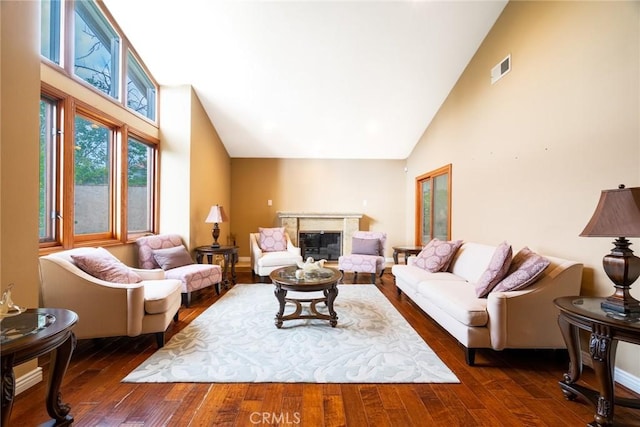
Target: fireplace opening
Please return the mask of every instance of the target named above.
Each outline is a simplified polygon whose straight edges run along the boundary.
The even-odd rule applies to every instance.
[[[337,260],[341,254],[342,242],[342,232],[338,231],[299,231],[299,237],[301,252],[304,261],[308,257],[312,257],[316,260],[324,259],[328,261]]]

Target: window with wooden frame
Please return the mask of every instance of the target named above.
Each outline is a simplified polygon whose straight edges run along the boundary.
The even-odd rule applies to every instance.
[[[450,164],[440,168],[419,176],[416,179],[416,237],[415,235],[416,245],[424,246],[435,237],[441,240],[451,240],[451,178],[452,166]]]
[[[69,248],[79,245],[130,241],[138,236],[156,231],[157,199],[157,140],[130,129],[124,124],[105,116],[79,101],[53,88],[45,87],[41,96],[40,117],[41,124],[40,163],[40,244],[42,248],[53,247]]]

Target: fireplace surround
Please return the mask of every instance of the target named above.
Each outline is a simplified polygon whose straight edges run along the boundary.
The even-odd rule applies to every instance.
[[[299,232],[313,233],[334,232],[340,232],[342,236],[341,243],[341,254],[347,254],[351,252],[352,236],[354,232],[359,230],[360,220],[363,215],[356,213],[314,213],[292,212],[278,212],[277,215],[280,222],[280,226],[284,227],[292,241],[296,246],[300,246]]]

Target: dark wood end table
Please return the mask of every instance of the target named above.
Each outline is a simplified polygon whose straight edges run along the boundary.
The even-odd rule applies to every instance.
[[[596,408],[595,420],[589,426],[608,426],[613,425],[615,405],[640,409],[640,399],[616,398],[614,394],[614,383],[613,374],[618,341],[640,344],[640,321],[623,320],[605,312],[601,308],[601,303],[605,298],[569,296],[555,299],[554,303],[560,311],[558,322],[569,353],[570,361],[569,372],[565,373],[559,384],[563,393],[568,400],[573,400],[578,396],[592,403]],[[599,391],[591,389],[577,383],[581,375],[582,369],[582,364],[579,335],[579,329],[587,331],[591,334],[589,341],[589,352],[600,387]]]
[[[236,282],[236,272],[235,267],[238,260],[238,246],[226,246],[222,245],[218,247],[206,246],[200,246],[195,249],[197,263],[203,263],[203,259],[206,254],[207,260],[209,264],[213,264],[213,255],[222,255],[224,259],[224,266],[222,274],[222,285],[227,289],[230,283],[235,286]],[[229,264],[231,268],[229,270]]]
[[[332,268],[321,268],[316,271],[307,273],[301,278],[296,278],[297,266],[290,266],[277,269],[270,273],[270,278],[275,286],[274,293],[279,303],[279,309],[275,318],[275,324],[277,328],[281,328],[284,321],[296,319],[315,319],[328,320],[333,328],[337,325],[338,317],[333,305],[338,293],[337,283],[342,279],[342,272]],[[309,298],[303,299],[286,297],[288,291],[307,292],[322,291],[323,296],[319,298]],[[296,306],[294,313],[284,315],[285,306],[288,301]],[[316,308],[317,303],[326,303],[329,314],[320,313]],[[309,303],[309,310],[311,314],[302,314],[302,303]]]
[[[70,405],[62,403],[62,397],[59,391],[63,378],[76,345],[76,338],[71,329],[78,319],[77,314],[70,310],[47,308],[28,309],[18,316],[2,318],[1,329],[0,348],[2,371],[1,426],[8,427],[15,395],[15,379],[13,367],[50,352],[52,353],[50,362],[51,370],[48,380],[48,385],[45,399],[48,414],[54,419],[56,426],[64,426],[71,425],[74,421],[70,413]]]
[[[407,260],[410,255],[417,255],[422,251],[423,247],[421,246],[393,246],[393,255],[394,263],[397,264],[399,263],[398,256],[401,252],[404,256],[404,263],[407,264]]]

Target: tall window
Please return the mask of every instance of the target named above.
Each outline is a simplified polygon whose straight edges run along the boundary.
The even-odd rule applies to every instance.
[[[129,52],[127,58],[127,106],[131,109],[155,121],[155,113],[156,91],[155,85],[151,81],[136,58]]]
[[[56,64],[60,64],[61,29],[61,0],[41,0],[41,55],[47,58]]]
[[[157,231],[157,166],[159,141],[136,127],[141,118],[131,112],[155,121],[158,87],[140,59],[135,56],[134,50],[106,10],[103,2],[92,0],[40,0],[41,14],[41,54],[47,66],[60,74],[58,81],[64,81],[64,87],[57,87],[42,81],[40,112],[40,188],[39,236],[41,248],[69,248],[80,245],[98,245],[130,241],[138,235]],[[108,96],[121,111],[114,113],[110,102],[109,112],[103,111],[96,100]],[[81,86],[90,90],[74,90]]]
[[[153,214],[154,191],[155,175],[153,165],[155,165],[154,157],[156,151],[149,145],[133,137],[128,138],[127,187],[127,227],[129,234],[149,232],[153,230],[154,219]]]
[[[111,219],[113,193],[112,179],[113,175],[113,133],[109,127],[83,116],[77,115],[75,119],[74,182],[74,235],[91,234],[104,234],[112,232]]]
[[[75,1],[74,47],[74,73],[100,91],[118,100],[120,38],[111,25],[93,2],[87,1]]]
[[[59,158],[58,139],[60,123],[60,118],[56,100],[43,96],[40,101],[40,152],[39,175],[39,238],[42,243],[58,241],[57,220],[60,210],[57,203],[58,187],[58,166]]]
[[[416,218],[416,243],[419,245],[426,245],[431,239],[436,238],[443,240],[450,240],[451,234],[451,164],[427,173],[416,178],[416,206],[418,207]]]

